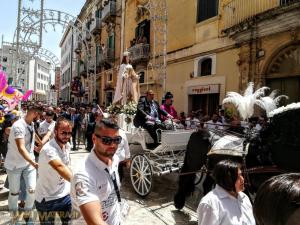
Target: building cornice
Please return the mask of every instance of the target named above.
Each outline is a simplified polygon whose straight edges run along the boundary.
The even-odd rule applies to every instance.
[[[248,20],[246,20],[232,27],[222,31],[224,35],[229,37],[236,41],[237,43],[246,42],[254,38],[258,38],[283,32],[296,29],[300,27],[300,2],[286,6],[282,7],[278,7],[259,14]]]

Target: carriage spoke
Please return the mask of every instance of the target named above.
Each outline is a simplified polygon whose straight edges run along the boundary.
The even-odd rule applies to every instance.
[[[139,176],[133,183],[134,183],[134,185],[140,180]]]
[[[137,169],[138,170],[140,171],[141,170],[140,165],[136,160],[134,164],[134,165]]]
[[[148,178],[144,177],[145,182],[149,183],[150,184],[151,184],[150,180]]]
[[[144,173],[148,170],[149,166],[150,165],[146,165],[146,169],[145,167],[142,172]]]
[[[141,173],[139,172],[141,171],[133,167],[131,168],[136,171],[137,173]]]
[[[140,186],[142,182],[142,180],[140,178],[139,181],[137,189],[140,190]]]
[[[148,186],[147,186],[145,181],[144,180],[145,189],[146,187],[146,192],[150,191],[149,190]]]
[[[141,181],[142,193],[143,195],[144,193],[144,180],[142,179]]]

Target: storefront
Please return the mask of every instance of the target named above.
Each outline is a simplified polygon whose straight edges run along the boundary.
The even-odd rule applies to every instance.
[[[208,85],[202,85],[192,86],[188,87],[188,98],[189,112],[192,111],[196,111],[200,109],[202,109],[204,113],[205,114],[212,115],[212,113],[216,111],[219,105],[220,99],[220,85],[218,84],[210,84]]]

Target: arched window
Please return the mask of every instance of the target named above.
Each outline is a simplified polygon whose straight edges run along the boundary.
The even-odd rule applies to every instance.
[[[204,76],[211,75],[212,73],[212,60],[211,58],[207,58],[203,60],[199,60],[198,63],[198,76]]]

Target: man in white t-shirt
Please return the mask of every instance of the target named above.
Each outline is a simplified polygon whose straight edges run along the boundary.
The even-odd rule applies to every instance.
[[[119,128],[111,119],[103,119],[96,126],[93,136],[94,147],[88,157],[79,171],[75,172],[71,182],[71,193],[72,203],[76,211],[79,208],[82,215],[79,219],[72,221],[72,224],[80,225],[87,224],[97,224],[120,225],[121,219],[120,204],[121,200],[119,188],[120,188],[120,183],[118,173],[118,167],[119,159],[116,153],[118,146],[121,142],[122,138],[119,134]]]
[[[40,217],[41,224],[54,225],[55,214],[59,215],[63,225],[67,225],[70,219],[71,211],[70,184],[71,175],[72,175],[70,168],[70,157],[69,155],[71,147],[69,143],[72,133],[72,125],[70,121],[64,118],[60,118],[56,123],[55,130],[54,129],[55,136],[43,147],[39,157],[39,164],[38,177],[36,189],[36,198],[35,205]]]
[[[38,129],[38,133],[41,139],[43,145],[49,141],[54,135],[54,133],[55,121],[53,120],[54,114],[55,113],[51,111],[47,111],[45,116],[45,120],[41,122]]]
[[[34,106],[30,106],[25,117],[21,119],[14,123],[11,129],[8,141],[8,150],[4,166],[5,166],[7,172],[9,184],[9,189],[8,206],[10,211],[15,212],[18,210],[18,202],[20,187],[21,176],[23,176],[26,186],[26,195],[24,211],[31,211],[33,206],[34,200],[34,196],[36,184],[36,170],[38,166],[34,159],[34,130],[33,121],[37,120],[41,111],[40,107]],[[23,218],[28,219],[28,214]]]

